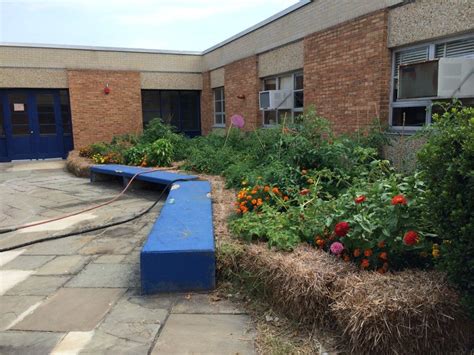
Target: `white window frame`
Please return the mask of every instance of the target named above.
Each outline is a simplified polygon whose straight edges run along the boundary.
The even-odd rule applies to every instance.
[[[401,99],[394,101],[395,79],[399,78],[395,76],[396,66],[396,54],[404,51],[418,49],[416,48],[428,47],[428,58],[425,60],[435,60],[436,45],[458,40],[474,37],[472,33],[461,36],[445,38],[437,41],[433,41],[421,44],[401,47],[392,51],[392,66],[391,71],[389,116],[389,126],[391,130],[399,132],[402,131],[417,131],[423,128],[422,127],[412,126],[393,126],[393,114],[394,108],[413,107],[426,107],[426,111],[425,124],[427,125],[431,124],[432,101],[437,99],[437,97],[430,97],[407,99]]]
[[[225,90],[223,86],[221,87],[217,87],[212,89],[213,91],[213,127],[220,128],[226,127],[226,123],[225,104]],[[216,90],[220,90],[222,94],[222,99],[220,100],[216,100]],[[216,103],[220,101],[221,105],[222,111],[216,111]],[[216,121],[217,115],[219,115],[223,118],[223,122],[221,123],[217,123]]]
[[[280,82],[282,77],[287,77],[291,76],[292,82],[291,98],[292,102],[292,109],[271,110],[271,109],[262,110],[262,127],[273,127],[281,123],[280,120],[280,111],[286,111],[290,110],[291,114],[289,115],[290,123],[294,123],[295,114],[302,113],[304,109],[303,107],[295,108],[295,92],[304,92],[304,88],[295,90],[296,76],[299,75],[303,75],[303,71],[300,70],[292,72],[280,74],[263,78],[262,78],[261,82],[261,86],[262,90],[265,90],[265,80],[276,79],[276,89],[280,91]],[[276,111],[276,124],[265,124],[265,111]],[[304,75],[303,79],[304,81]]]

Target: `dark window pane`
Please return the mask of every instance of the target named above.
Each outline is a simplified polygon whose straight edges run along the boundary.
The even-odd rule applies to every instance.
[[[294,89],[297,90],[303,89],[303,74],[296,74],[295,76],[295,80]]]
[[[299,108],[303,107],[304,101],[304,93],[303,91],[299,91],[294,93],[294,106],[295,108]]]
[[[170,124],[179,129],[179,91],[161,91],[162,107],[162,118],[165,123]]]
[[[4,117],[3,106],[3,102],[1,100],[1,95],[0,97],[0,137],[1,137],[5,136],[4,123]]]
[[[142,92],[142,109],[146,111],[160,111],[160,91],[156,90],[145,90],[143,91]]]
[[[293,122],[292,121],[292,115],[291,110],[279,110],[278,113],[278,123],[281,124],[284,122],[289,123]]]
[[[27,95],[22,93],[8,95],[9,104],[10,108],[12,129],[13,135],[25,135],[30,133],[29,122],[27,111]]]
[[[12,125],[12,132],[14,136],[23,135],[29,135],[30,133],[29,125],[25,125],[19,124],[21,125]]]
[[[217,113],[223,112],[222,107],[222,101],[216,101],[214,104],[215,108],[214,106],[214,112]]]
[[[71,134],[72,132],[71,117],[70,108],[69,95],[67,90],[60,90],[60,97],[61,113],[61,117],[63,126],[63,130],[64,134]]]
[[[156,118],[160,118],[160,112],[149,111],[147,112],[143,112],[143,117],[144,127],[152,120]]]
[[[195,92],[181,92],[180,100],[181,106],[181,122],[183,131],[195,131],[199,129],[199,110],[198,112],[199,104],[199,94]]]
[[[267,125],[274,125],[277,123],[276,116],[276,111],[264,111],[264,124]]]
[[[215,124],[220,125],[226,124],[225,123],[225,114],[219,114],[221,113],[217,114],[216,113],[215,120]]]
[[[40,134],[44,135],[47,134],[56,134],[56,126],[55,124],[51,125],[52,124],[49,124],[45,125],[40,125]]]
[[[399,98],[411,98],[430,97],[437,96],[438,84],[438,61],[430,61],[428,62],[400,66],[399,71],[399,89],[398,94]]]
[[[214,95],[215,101],[219,101],[223,99],[223,92],[222,88],[216,88],[218,89],[214,89]]]
[[[422,127],[426,122],[426,106],[420,107],[401,107],[393,109],[392,120],[392,126]]]
[[[38,116],[40,134],[56,134],[56,119],[54,109],[54,96],[51,94],[36,94],[36,100]]]
[[[265,79],[264,82],[264,90],[276,90],[277,88],[277,82],[275,78],[271,79]]]

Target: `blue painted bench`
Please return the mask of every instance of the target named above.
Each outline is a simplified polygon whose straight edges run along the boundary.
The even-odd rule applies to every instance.
[[[121,177],[126,185],[128,182],[136,173],[146,171],[153,170],[150,168],[145,168],[121,165],[109,164],[111,165],[93,165],[90,169],[90,178],[91,182],[99,181],[111,176]],[[135,180],[148,182],[163,185],[167,185],[176,180],[193,180],[197,179],[197,176],[173,173],[162,171],[154,171],[156,172],[147,173],[142,175],[138,175]]]
[[[179,292],[211,290],[215,288],[215,249],[212,217],[211,184],[206,181],[194,181],[196,176],[157,171],[137,176],[135,179],[163,185],[167,185],[176,180],[188,180],[173,183],[166,201],[148,236],[147,240],[140,253],[140,265],[142,293],[147,294],[162,292]],[[94,182],[108,176],[117,176],[123,178],[125,183],[138,172],[150,170],[150,169],[117,165],[96,165],[91,167],[91,181]]]
[[[155,223],[141,252],[140,259],[142,293],[149,294],[159,292],[179,292],[210,290],[215,287],[215,250],[212,217],[212,205],[210,196],[211,188],[210,183],[206,181],[188,181],[177,183],[173,185],[159,216]]]

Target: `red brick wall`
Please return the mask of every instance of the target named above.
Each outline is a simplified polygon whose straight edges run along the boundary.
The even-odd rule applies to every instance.
[[[139,133],[142,129],[141,85],[139,72],[115,71],[75,70],[69,70],[68,75],[74,142],[75,148],[80,148],[92,143],[102,141],[109,141],[115,135],[129,133]],[[110,93],[106,96],[103,89],[108,82]]]
[[[305,106],[314,105],[319,115],[328,119],[334,124],[335,131],[339,133],[351,131],[371,123],[375,117],[379,117],[384,122],[388,121],[389,90],[390,76],[390,52],[387,47],[387,29],[388,11],[379,11],[323,31],[307,36],[304,41],[304,84]]]
[[[258,61],[257,56],[252,56],[232,63],[225,66],[225,98],[226,120],[227,127],[230,123],[230,118],[235,114],[239,114],[243,116],[245,120],[245,125],[244,130],[252,130],[262,125],[260,112],[258,108],[258,93],[260,89],[260,81],[258,77]],[[243,96],[246,98],[238,98],[238,96]]]
[[[214,119],[213,114],[214,114],[213,107],[213,92],[211,88],[210,79],[210,72],[208,71],[202,74],[203,79],[202,81],[201,104],[201,131],[203,135],[209,134],[212,130],[212,127],[214,123]]]

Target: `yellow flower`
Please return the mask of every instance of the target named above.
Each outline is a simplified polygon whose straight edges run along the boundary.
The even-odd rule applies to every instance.
[[[434,258],[438,258],[440,256],[440,252],[439,249],[433,249],[432,252],[432,254]]]

